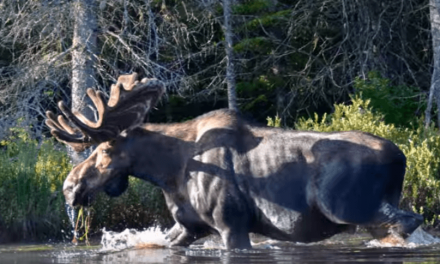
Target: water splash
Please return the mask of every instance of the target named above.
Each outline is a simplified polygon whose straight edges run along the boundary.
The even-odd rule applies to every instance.
[[[408,243],[412,243],[416,245],[423,245],[440,244],[440,238],[435,237],[428,233],[424,231],[421,228],[417,228],[413,233],[407,240]]]
[[[166,231],[161,231],[159,227],[152,227],[143,231],[139,231],[134,229],[126,229],[122,232],[118,232],[108,231],[104,229],[102,230],[103,234],[101,240],[102,249],[100,249],[101,252],[114,251],[120,251],[125,249],[136,248],[140,249],[151,248],[168,248],[170,245],[170,241],[166,237]],[[212,235],[203,239],[198,243],[193,244],[189,246],[188,250],[192,252],[195,250],[209,251],[210,253],[225,250],[225,247],[220,237]],[[278,249],[280,248],[274,245],[279,241],[266,239],[255,242],[251,242],[253,249]]]
[[[154,249],[167,248],[170,246],[170,242],[166,238],[166,232],[161,231],[159,227],[152,227],[143,231],[138,231],[134,229],[126,229],[121,233],[103,230],[103,234],[101,240],[102,247],[101,252],[116,251],[133,248],[156,248]],[[420,227],[414,231],[412,235],[405,240],[397,236],[390,235],[387,239],[380,240],[374,239],[365,243],[366,246],[370,248],[383,248],[390,247],[413,248],[427,245],[440,244],[440,238],[435,237],[424,231]],[[216,237],[211,236],[199,244],[194,244],[189,247],[189,251],[200,250],[207,250],[211,253],[220,251],[225,249],[225,248],[221,240]],[[253,249],[280,249],[280,246],[284,245],[283,242],[269,239],[251,242]],[[307,245],[313,245],[317,243],[304,244]],[[293,244],[298,245],[298,243]]]
[[[102,247],[101,251],[116,251],[125,249],[130,248],[162,248],[169,247],[169,242],[166,238],[166,234],[161,231],[159,227],[151,227],[143,231],[138,231],[134,229],[126,229],[121,233],[110,231],[106,231],[104,227],[103,234],[101,239],[101,243]]]
[[[200,249],[211,250],[219,250],[226,249],[221,241],[217,241],[213,239],[209,239],[204,242],[200,248]],[[192,246],[192,248],[197,248],[197,246]]]
[[[426,232],[419,227],[411,235],[411,236],[404,240],[396,235],[391,234],[387,239],[383,240],[379,240],[375,239],[368,242],[366,244],[367,247],[379,247],[377,248],[389,247],[415,248],[421,246],[431,245],[436,244],[440,244],[440,238],[435,237]]]
[[[71,227],[71,232],[73,236],[73,238],[72,243],[77,244],[77,240],[79,237],[79,235],[75,228],[75,222],[77,218],[78,212],[74,207],[72,207],[67,203],[65,203],[65,209],[67,213]]]
[[[255,249],[280,249],[280,247],[276,245],[278,244],[282,244],[283,242],[271,239],[269,239],[265,240],[256,242],[251,241],[252,248]]]

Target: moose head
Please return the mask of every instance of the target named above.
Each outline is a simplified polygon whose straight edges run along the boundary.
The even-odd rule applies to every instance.
[[[138,81],[138,75],[134,73],[130,75],[121,75],[116,84],[112,85],[109,99],[106,106],[103,92],[88,88],[87,94],[97,109],[99,119],[96,123],[91,121],[78,112],[73,112],[60,100],[58,106],[70,123],[60,114],[57,118],[50,110],[46,114],[46,123],[49,127],[53,136],[59,141],[71,146],[75,151],[80,152],[93,145],[99,145],[86,160],[74,167],[65,180],[63,190],[66,201],[70,206],[88,205],[98,191],[104,190],[109,196],[117,196],[123,193],[128,185],[128,176],[130,172],[130,159],[125,142],[127,131],[143,123],[145,116],[156,103],[165,90],[163,83],[155,79],[144,79]]]

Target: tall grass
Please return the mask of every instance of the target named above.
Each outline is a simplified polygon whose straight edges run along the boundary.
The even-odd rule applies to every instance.
[[[0,142],[0,241],[50,239],[62,239],[62,230],[68,230],[68,221],[64,211],[64,199],[61,193],[63,180],[71,168],[66,155],[61,151],[56,149],[52,140],[45,140],[39,145],[37,141],[29,138],[23,129],[15,128],[11,137]]]

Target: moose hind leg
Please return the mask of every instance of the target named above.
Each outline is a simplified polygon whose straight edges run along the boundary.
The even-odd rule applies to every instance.
[[[225,246],[228,249],[249,249],[251,246],[249,235],[249,229],[251,225],[251,218],[254,216],[245,201],[240,199],[236,192],[224,192],[220,194],[219,200],[222,202],[219,202],[213,211],[213,219],[215,228],[221,236]]]
[[[214,218],[217,230],[221,236],[224,243],[226,249],[247,249],[252,248],[251,245],[249,235],[249,223],[248,214],[242,212],[238,212],[232,209],[233,208],[228,208],[229,214],[224,211],[220,214],[219,213],[215,214]]]
[[[382,204],[379,210],[376,214],[373,220],[367,227],[369,231],[374,238],[380,239],[384,238],[390,234],[394,233],[399,235],[403,238],[407,238],[423,221],[423,217],[418,214],[401,210],[387,203],[382,203]]]

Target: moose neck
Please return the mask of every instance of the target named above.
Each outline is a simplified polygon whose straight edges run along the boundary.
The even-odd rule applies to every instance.
[[[160,187],[167,193],[173,193],[179,190],[185,180],[185,161],[192,157],[191,155],[194,151],[194,135],[192,127],[192,121],[178,124],[146,124],[130,131],[127,142],[127,146],[130,150],[130,154],[133,162],[132,171],[132,175],[136,177],[150,182]]]

